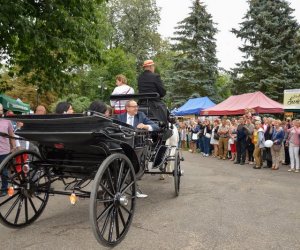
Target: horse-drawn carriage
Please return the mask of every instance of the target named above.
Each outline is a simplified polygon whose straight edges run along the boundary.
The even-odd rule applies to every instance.
[[[16,121],[22,121],[24,125],[17,135],[34,143],[37,148],[32,150],[21,150],[11,153],[0,165],[0,173],[2,180],[8,182],[7,195],[0,198],[0,221],[3,225],[14,228],[19,228],[27,226],[34,222],[42,213],[48,201],[49,195],[54,194],[69,195],[71,203],[75,203],[78,197],[90,198],[90,222],[97,241],[107,246],[113,246],[119,243],[125,236],[128,231],[133,218],[136,203],[137,181],[144,173],[158,174],[169,174],[174,176],[175,194],[179,195],[180,179],[183,173],[180,166],[180,157],[177,148],[174,155],[169,154],[171,147],[163,144],[163,136],[168,128],[164,128],[153,136],[151,132],[136,129],[126,124],[98,113],[88,111],[83,114],[63,115],[24,115],[11,118]],[[60,181],[63,185],[63,189],[58,191],[53,183]],[[166,171],[166,165],[171,162],[173,166],[173,171]],[[152,171],[150,166],[152,162]]]

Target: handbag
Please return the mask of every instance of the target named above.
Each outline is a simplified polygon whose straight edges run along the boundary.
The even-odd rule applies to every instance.
[[[207,138],[211,138],[211,134],[210,133],[206,133],[205,136]]]
[[[280,151],[281,148],[281,144],[273,144],[273,150],[277,152]]]
[[[214,133],[214,138],[215,140],[219,140],[219,135],[216,133]]]
[[[192,133],[192,138],[190,139],[194,140],[198,140],[198,134],[196,133]]]

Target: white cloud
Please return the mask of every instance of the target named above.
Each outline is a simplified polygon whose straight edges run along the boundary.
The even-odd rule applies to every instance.
[[[242,55],[238,48],[241,44],[241,42],[237,37],[229,31],[233,28],[238,28],[238,24],[242,22],[242,18],[247,11],[248,5],[246,0],[202,0],[207,7],[207,11],[213,16],[213,20],[217,25],[219,32],[216,37],[217,41],[217,56],[220,61],[219,66],[228,69],[234,67],[236,63],[240,62],[242,59]],[[162,8],[161,13],[161,23],[158,31],[164,37],[171,37],[178,22],[185,18],[191,10],[189,8],[192,4],[192,0],[157,0],[157,5]],[[289,0],[291,7],[296,10],[294,15],[300,23],[300,0]]]

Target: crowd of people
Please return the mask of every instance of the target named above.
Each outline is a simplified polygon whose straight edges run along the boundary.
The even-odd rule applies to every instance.
[[[214,157],[223,160],[230,160],[237,164],[243,165],[248,164],[253,165],[253,168],[258,169],[263,167],[278,170],[281,164],[290,166],[288,171],[298,173],[300,165],[299,153],[300,137],[300,119],[293,119],[288,118],[283,121],[269,117],[262,118],[258,116],[252,116],[250,112],[238,118],[234,117],[230,119],[226,118],[210,120],[192,119],[178,122],[178,127],[180,138],[179,148],[187,149],[192,153],[200,153],[205,157]]]

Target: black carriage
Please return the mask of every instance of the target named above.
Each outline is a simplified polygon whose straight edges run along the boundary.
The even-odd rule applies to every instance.
[[[125,236],[128,231],[133,218],[136,201],[136,180],[146,173],[170,174],[174,176],[175,194],[179,194],[181,171],[178,149],[173,156],[168,155],[170,147],[161,144],[165,129],[156,133],[153,140],[153,134],[146,131],[133,129],[133,127],[95,112],[87,112],[83,114],[63,115],[27,115],[14,117],[13,120],[22,121],[24,125],[17,135],[34,143],[35,147],[29,150],[21,150],[13,152],[0,164],[0,174],[3,180],[8,182],[7,195],[0,198],[0,221],[3,225],[14,228],[24,227],[35,221],[43,211],[51,194],[70,195],[70,202],[75,204],[77,197],[90,198],[90,222],[97,241],[107,246],[113,246],[119,243]],[[58,181],[62,181],[64,189],[60,190],[55,190],[52,184]],[[172,161],[174,169],[168,173],[164,167],[168,161]],[[150,170],[147,165],[152,162],[156,171]]]

